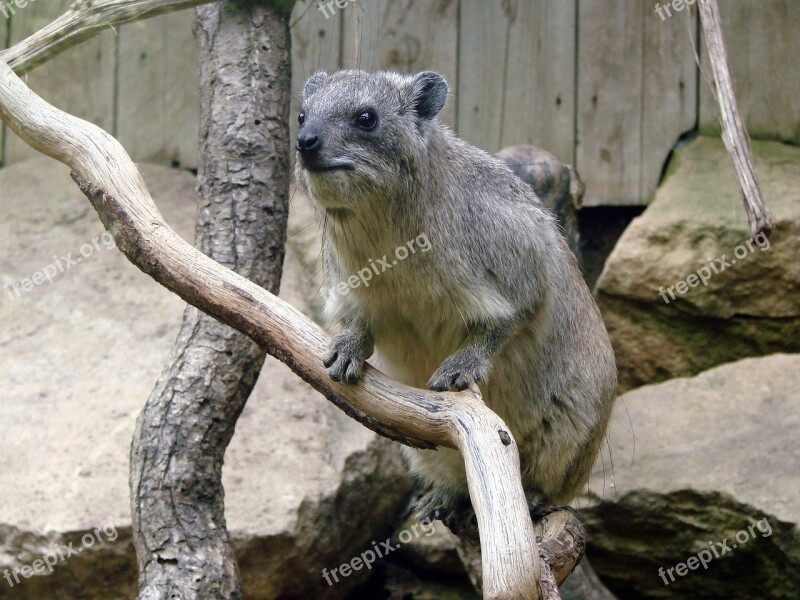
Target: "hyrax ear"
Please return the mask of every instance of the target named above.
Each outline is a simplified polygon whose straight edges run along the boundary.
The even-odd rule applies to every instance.
[[[444,78],[437,73],[430,71],[427,71],[417,74],[413,79],[411,84],[412,96],[412,104],[415,111],[420,118],[428,120],[433,119],[442,109],[446,103],[448,92],[448,86]]]
[[[317,72],[309,78],[305,84],[303,91],[303,98],[304,100],[311,96],[321,85],[328,77],[327,73],[323,72]]]

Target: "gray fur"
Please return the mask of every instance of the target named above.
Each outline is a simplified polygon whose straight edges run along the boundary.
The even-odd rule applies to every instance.
[[[519,445],[525,490],[545,503],[568,503],[585,483],[603,438],[616,390],[615,360],[600,314],[557,225],[530,187],[513,174],[503,162],[459,139],[434,116],[443,106],[447,91],[445,80],[433,73],[409,76],[386,72],[341,71],[326,77],[315,76],[306,87],[301,110],[305,118],[298,137],[313,132],[321,141],[317,152],[297,152],[296,181],[314,202],[324,222],[324,257],[327,285],[336,286],[380,257],[426,233],[431,251],[415,254],[345,294],[331,294],[326,305],[327,316],[342,327],[325,359],[333,379],[355,380],[374,345],[376,366],[396,380],[419,387],[464,389],[472,380],[479,383],[485,402],[506,421]],[[435,487],[431,500],[446,505],[462,500],[467,491],[462,459],[455,450],[407,451],[411,470]],[[358,128],[356,118],[369,108],[378,115],[377,125],[370,132]]]

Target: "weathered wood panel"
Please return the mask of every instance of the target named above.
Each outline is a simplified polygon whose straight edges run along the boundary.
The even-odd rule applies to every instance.
[[[501,147],[517,144],[533,144],[551,152],[564,162],[574,163],[576,74],[576,51],[577,3],[571,0],[517,0],[517,6],[509,25],[504,93]]]
[[[339,10],[343,18],[343,35],[342,39],[343,65],[347,68],[359,68],[370,70],[381,68],[405,72],[435,70],[446,78],[452,91],[459,90],[457,62],[458,50],[458,0],[430,0],[423,2],[412,0],[359,0],[363,8],[360,24],[357,19],[358,7],[351,4]],[[456,102],[448,102],[440,117],[447,123],[455,127]]]
[[[751,137],[783,140],[800,145],[800,2],[796,0],[723,0],[719,5],[729,62],[740,110]],[[700,129],[705,133],[720,133],[718,110],[709,85],[712,76],[703,47],[703,75],[700,99]]]
[[[483,0],[462,0],[459,25],[458,76],[459,88],[454,90],[457,109],[457,132],[465,140],[490,152],[498,151],[502,146],[503,112],[505,94],[508,51],[507,39],[513,14],[517,12],[517,0],[510,2],[487,2]]]
[[[671,150],[681,134],[693,130],[697,123],[697,68],[695,54],[695,44],[699,20],[697,14],[686,10],[669,19],[662,21],[653,11],[646,11],[644,29],[642,107],[640,183],[637,203],[649,203],[655,192],[661,172]]]
[[[449,80],[452,97],[442,117],[467,140],[490,151],[512,144],[535,144],[576,165],[587,184],[586,205],[648,203],[668,154],[679,135],[699,123],[703,132],[719,132],[716,105],[703,79],[697,91],[698,73],[691,44],[698,22],[685,9],[662,21],[651,4],[631,0],[359,0],[363,13],[353,1],[338,9],[335,1],[301,0],[292,14],[293,58],[293,134],[297,103],[305,78],[318,69],[333,71],[342,67],[387,68],[405,71],[436,69]],[[197,136],[197,84],[195,44],[191,32],[192,10],[122,27],[118,39],[112,31],[67,52],[27,77],[31,87],[51,102],[116,134],[136,160],[195,166]],[[720,6],[739,102],[752,136],[800,142],[800,3],[796,0],[725,0]],[[0,19],[0,44],[18,41],[62,13],[72,0],[29,3],[10,20]],[[0,141],[0,161],[11,162],[36,154],[10,134]]]
[[[640,181],[642,108],[641,95],[643,87],[643,29],[644,11],[650,7],[640,0],[580,0],[579,11],[577,117],[577,141],[576,166],[588,187],[583,202],[588,206],[607,204],[640,204]]]
[[[119,31],[119,60],[116,77],[118,94],[117,102],[116,131],[117,138],[135,160],[192,168],[197,166],[197,146],[199,115],[199,96],[196,46],[193,34],[193,10],[185,10],[122,26]]]
[[[311,74],[318,71],[334,72],[342,67],[342,23],[346,10],[354,10],[350,7],[341,10],[334,8],[333,12],[320,10],[318,0],[300,0],[295,4],[291,17],[290,26],[292,38],[292,82],[291,135],[293,139],[296,134],[297,126],[296,117],[304,83]]]
[[[544,148],[570,164],[574,161],[575,53],[576,2],[560,0],[510,0],[502,2],[484,2],[480,0],[462,0],[460,19],[458,114],[459,135],[474,144],[493,152],[510,145],[531,144]]]
[[[32,89],[46,100],[59,108],[99,126],[110,132],[114,132],[115,33],[110,30],[97,37],[67,51],[29,74],[25,80]],[[49,0],[30,3],[24,8],[17,10],[11,21],[11,44],[16,43],[46,25],[66,10],[73,0]],[[17,138],[13,133],[9,132],[6,139],[6,163],[40,155]]]

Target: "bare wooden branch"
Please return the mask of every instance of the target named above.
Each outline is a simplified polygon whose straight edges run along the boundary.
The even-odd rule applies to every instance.
[[[576,567],[583,556],[585,548],[585,527],[577,513],[570,508],[562,508],[548,513],[534,524],[537,539],[543,540],[539,548],[542,561],[542,595],[545,600],[558,600],[560,597],[557,586],[562,584]],[[474,586],[478,589],[482,588],[481,551],[470,531],[460,537],[457,551]]]
[[[753,163],[749,137],[739,111],[727,59],[727,54],[723,37],[717,0],[698,0],[700,17],[714,80],[714,92],[719,106],[722,125],[722,138],[732,158],[743,196],[745,208],[753,237],[761,232],[768,233],[774,225],[772,217],[764,202],[755,171]]]
[[[363,380],[355,385],[331,382],[320,360],[329,340],[323,331],[299,311],[253,283],[227,269],[195,249],[169,228],[155,205],[139,172],[119,143],[104,130],[54,108],[31,91],[6,64],[0,61],[0,118],[29,145],[71,167],[75,177],[123,254],[137,267],[193,305],[254,339],[337,406],[373,430],[413,445],[457,448],[464,458],[472,503],[476,512],[482,545],[484,599],[541,599],[539,551],[521,483],[517,445],[503,421],[484,405],[476,388],[462,393],[436,393],[397,384],[367,365]]]
[[[577,514],[569,509],[562,509],[550,513],[535,525],[537,536],[542,538],[543,542],[540,547],[540,552],[546,559],[556,582],[560,585],[573,570],[583,555],[585,548],[585,526]]]
[[[211,2],[213,0],[76,0],[65,13],[45,27],[19,43],[0,52],[0,59],[6,63],[18,74],[27,73],[62,52],[110,28],[127,23],[152,17],[169,12],[184,9]]]

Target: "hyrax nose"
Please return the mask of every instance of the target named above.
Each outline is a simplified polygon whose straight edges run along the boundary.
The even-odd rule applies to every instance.
[[[303,154],[309,155],[317,153],[322,148],[322,142],[320,137],[316,131],[312,130],[308,130],[298,134],[296,145],[296,149]]]

